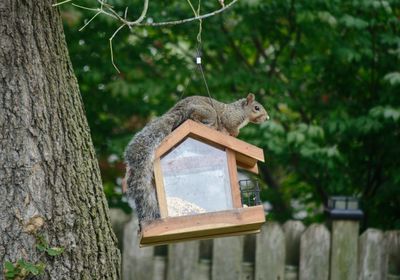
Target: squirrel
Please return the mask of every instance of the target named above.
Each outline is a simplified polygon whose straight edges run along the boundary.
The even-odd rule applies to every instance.
[[[127,167],[126,169],[127,197],[134,200],[139,223],[140,232],[143,221],[151,221],[160,218],[160,214],[155,189],[153,169],[154,153],[156,149],[166,136],[186,120],[190,119],[234,137],[238,136],[239,130],[250,122],[258,124],[270,119],[264,107],[256,101],[254,94],[250,93],[247,97],[228,104],[223,103],[211,98],[203,96],[191,96],[181,100],[165,114],[149,123],[139,132],[132,138],[125,151],[124,156]]]

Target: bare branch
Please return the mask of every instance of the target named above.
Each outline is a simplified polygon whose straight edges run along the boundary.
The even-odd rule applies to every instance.
[[[198,0],[198,4],[197,11],[196,10],[192,4],[190,0],[187,0],[187,1],[193,12],[195,16],[195,17],[199,17],[200,13],[201,4],[201,0]],[[197,39],[198,43],[201,43],[202,24],[202,19],[199,19],[199,31],[198,29]]]
[[[116,35],[125,25],[124,24],[120,26],[113,34],[109,39],[110,49],[111,57],[111,61],[114,67],[117,71],[119,74],[120,72],[120,70],[119,69],[114,62],[113,48],[112,41],[113,39]]]
[[[239,0],[232,0],[228,5],[222,6],[222,8],[206,14],[200,15],[200,0],[198,5],[197,12],[189,0],[187,0],[191,8],[194,13],[194,17],[178,20],[169,21],[161,22],[143,22],[147,14],[148,9],[149,5],[149,0],[143,0],[143,7],[142,11],[140,15],[136,20],[132,21],[127,20],[127,13],[128,7],[125,8],[124,16],[123,17],[118,14],[111,5],[105,2],[107,0],[97,0],[101,7],[95,8],[87,7],[72,3],[73,6],[83,9],[96,12],[96,13],[84,26],[79,29],[79,31],[83,30],[84,28],[100,14],[106,15],[118,20],[121,24],[109,39],[111,58],[112,63],[115,69],[120,73],[120,71],[114,62],[113,48],[112,41],[119,31],[126,25],[130,30],[134,26],[155,26],[153,27],[168,26],[182,24],[194,21],[199,21],[199,31],[197,36],[197,40],[201,43],[202,21],[203,19],[219,14],[223,12],[235,4]],[[74,0],[66,0],[52,5],[57,6],[73,1]]]
[[[79,31],[82,31],[89,23],[90,25],[90,22],[98,16],[101,12],[102,11],[98,11],[90,20],[88,20],[86,24],[79,29]]]
[[[126,7],[125,10],[124,15],[124,19],[128,18],[127,17],[128,7]]]
[[[102,0],[98,0],[98,2],[104,5],[112,14],[112,16],[122,22],[123,25],[127,25],[128,27],[137,26],[149,26],[156,27],[174,25],[182,24],[198,20],[201,20],[221,13],[228,9],[235,4],[239,0],[233,0],[228,4],[219,9],[209,13],[202,15],[197,14],[193,17],[180,20],[169,21],[161,22],[143,22],[148,10],[148,6],[149,0],[144,0],[143,10],[139,18],[134,21],[129,21],[122,17],[117,14],[113,8]],[[71,4],[77,7],[79,7],[83,9],[90,10],[98,12],[98,11],[102,11],[102,13],[110,16],[111,14],[106,12],[102,9],[97,8],[97,9],[85,7],[74,4]]]
[[[147,13],[148,8],[149,0],[144,0],[144,4],[142,12],[140,16],[136,21],[132,22],[131,26],[132,25],[136,25],[142,22],[144,19]]]
[[[93,11],[97,11],[95,12],[100,11],[102,10],[98,8],[91,8],[79,5],[78,4],[72,3],[73,6],[83,9]]]
[[[192,4],[190,0],[187,0],[187,1],[193,12],[195,16],[199,16]]]
[[[180,20],[161,22],[143,23],[137,24],[135,25],[142,26],[161,26],[176,25],[198,20],[207,18],[218,14],[223,12],[230,7],[235,4],[238,0],[233,0],[232,2],[218,10],[199,16],[194,17]]]
[[[58,3],[56,3],[51,6],[55,7],[60,5],[65,4],[74,0],[66,0]]]

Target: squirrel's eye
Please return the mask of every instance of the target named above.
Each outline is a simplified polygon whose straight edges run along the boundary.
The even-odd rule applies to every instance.
[[[257,112],[258,111],[260,110],[260,107],[256,105],[254,108]]]

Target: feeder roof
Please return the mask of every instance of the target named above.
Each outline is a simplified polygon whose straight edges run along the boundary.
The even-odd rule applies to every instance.
[[[181,142],[188,137],[191,137],[206,143],[217,145],[234,151],[237,163],[240,166],[257,173],[257,161],[261,161],[264,162],[264,157],[263,150],[255,146],[233,137],[222,133],[216,130],[191,120],[187,120],[178,127],[164,139],[155,152],[155,158],[160,158]]]

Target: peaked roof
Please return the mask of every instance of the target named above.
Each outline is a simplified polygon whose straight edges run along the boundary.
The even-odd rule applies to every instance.
[[[164,139],[155,151],[155,158],[159,158],[165,154],[171,149],[188,137],[191,137],[207,143],[207,142],[228,148],[234,151],[236,156],[237,163],[247,169],[255,168],[258,160],[264,162],[264,157],[263,150],[255,146],[233,137],[222,133],[216,130],[191,120],[187,120],[178,127]]]

